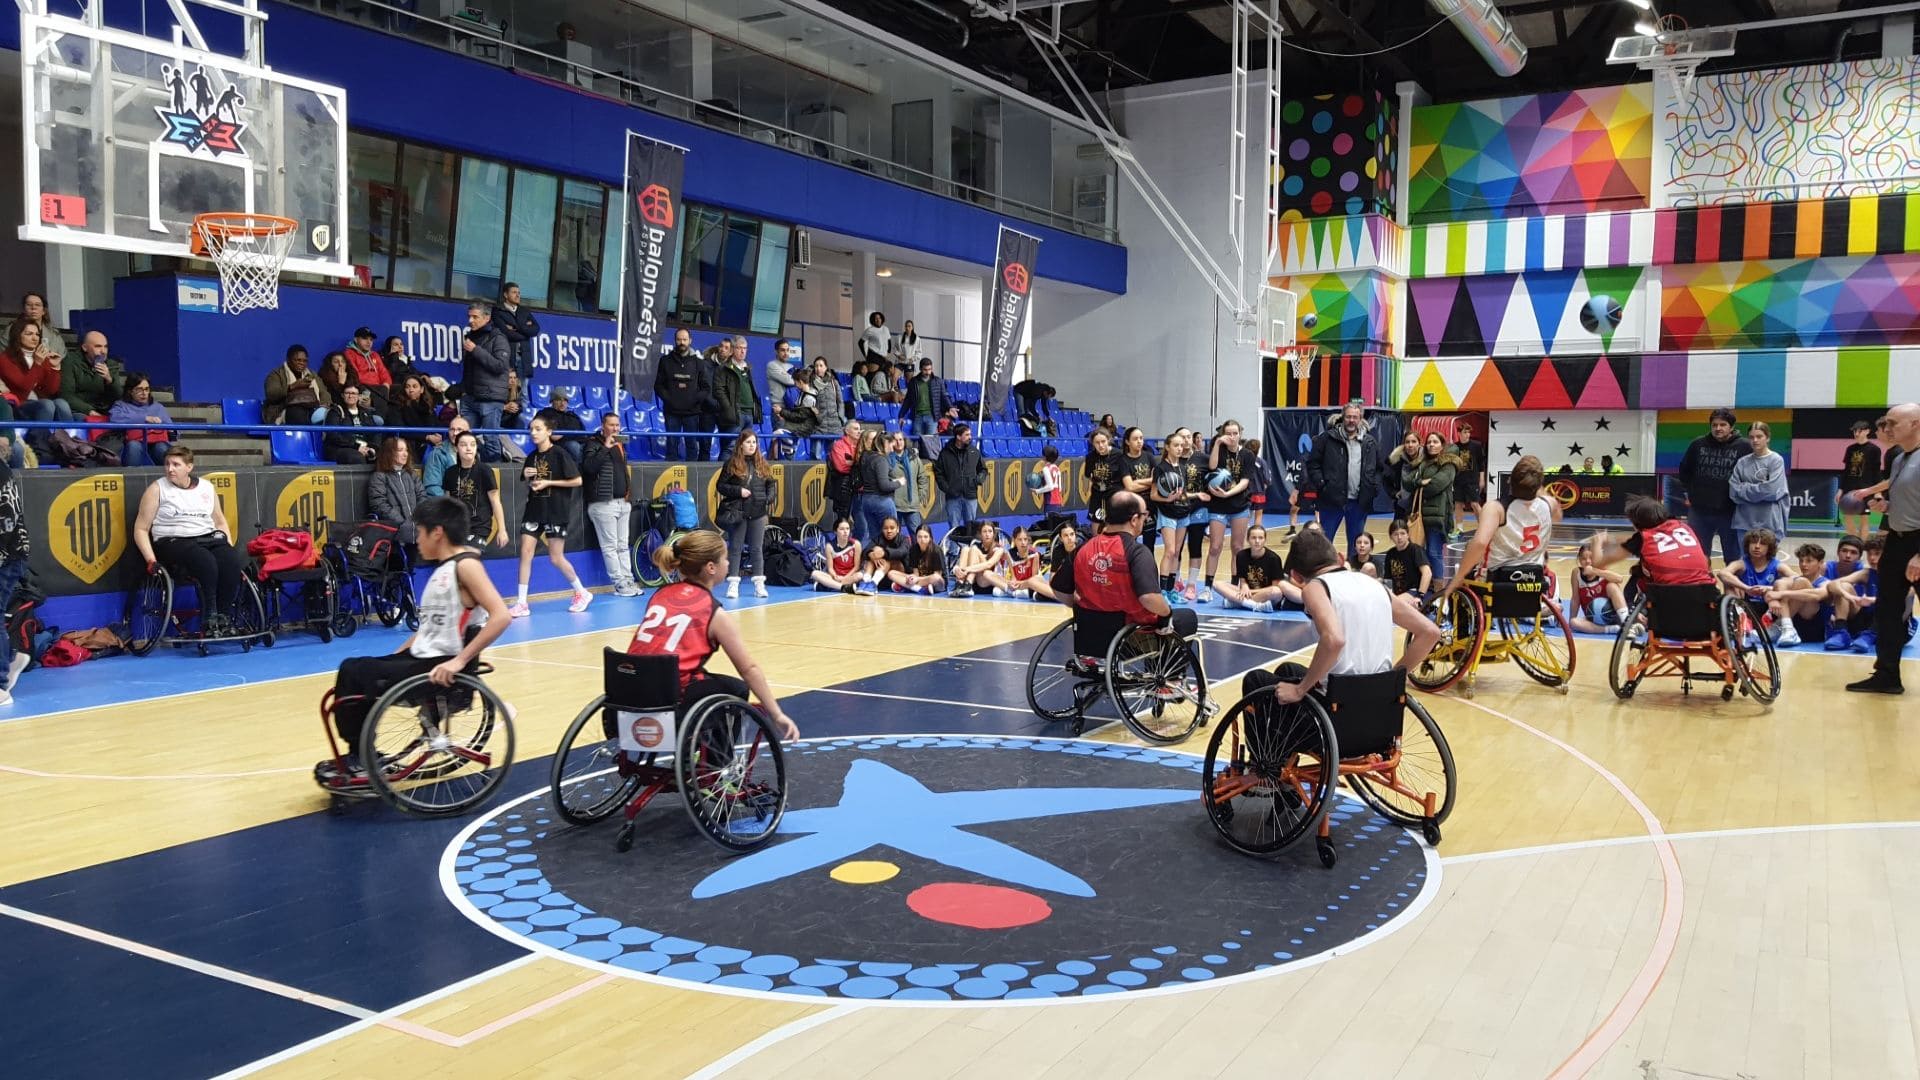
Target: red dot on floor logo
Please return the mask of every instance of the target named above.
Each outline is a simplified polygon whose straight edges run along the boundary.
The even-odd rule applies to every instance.
[[[913,891],[906,899],[907,906],[917,914],[932,921],[976,929],[1007,929],[1041,922],[1052,914],[1052,907],[1040,896],[1021,890],[999,886],[947,882],[927,885]]]

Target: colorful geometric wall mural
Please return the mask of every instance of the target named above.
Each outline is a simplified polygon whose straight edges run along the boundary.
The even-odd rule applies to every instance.
[[[1411,223],[1640,207],[1646,206],[1651,174],[1651,83],[1639,83],[1558,93],[1425,106],[1414,109],[1410,142],[1409,219]]]
[[[1506,472],[1521,456],[1536,455],[1550,472],[1567,464],[1579,470],[1588,456],[1599,464],[1602,457],[1612,456],[1615,464],[1627,473],[1651,472],[1658,413],[1651,410],[1612,410],[1590,411],[1545,410],[1541,411],[1496,411],[1489,415],[1489,431],[1485,439],[1491,472]]]
[[[1314,275],[1301,275],[1270,279],[1273,285],[1293,291],[1298,298],[1297,313],[1302,322],[1310,315],[1315,317],[1316,325],[1309,329],[1303,325],[1298,328],[1299,339],[1335,353],[1382,353],[1395,356],[1401,352],[1390,340],[1397,293],[1396,283],[1377,271],[1352,271]]]
[[[1660,352],[1629,356],[1578,357],[1404,361],[1396,366],[1393,398],[1401,410],[1448,411],[1459,409],[1707,409],[1728,405],[1744,408],[1840,408],[1883,411],[1887,402],[1920,401],[1920,346],[1862,346],[1834,349],[1700,351],[1689,353]]]
[[[1279,185],[1282,220],[1377,213],[1393,216],[1398,141],[1396,111],[1381,93],[1370,91],[1364,93],[1334,94],[1284,101],[1282,108]]]
[[[1747,71],[1701,77],[1695,81],[1692,100],[1669,114],[1676,134],[1671,144],[1666,198],[1673,205],[1814,198],[1871,192],[1920,191],[1920,59],[1912,56],[1783,69]]]
[[[1405,353],[1408,357],[1483,356],[1499,353],[1568,351],[1641,350],[1647,341],[1642,267],[1418,279],[1407,281],[1408,308]],[[1593,331],[1581,324],[1581,313],[1595,296],[1611,297],[1622,310],[1618,327],[1599,321]]]
[[[1676,470],[1688,446],[1700,436],[1708,434],[1711,421],[1710,409],[1669,410],[1657,412],[1655,467],[1662,471]],[[1797,413],[1782,409],[1738,408],[1736,414],[1742,426],[1758,421],[1768,423],[1770,448],[1792,462],[1794,423]]]
[[[1262,383],[1262,400],[1268,408],[1337,407],[1357,398],[1370,407],[1391,407],[1393,378],[1398,362],[1381,354],[1323,354],[1316,360],[1309,376],[1294,379],[1289,364],[1273,356],[1263,358]]]
[[[1920,342],[1920,255],[1896,255],[1859,258],[1721,263],[1669,268],[1664,275],[1660,343],[1662,349],[1777,348],[1866,344],[1902,344]]]
[[[1283,221],[1276,226],[1277,271],[1283,275],[1310,274],[1376,268],[1396,276],[1406,276],[1409,231],[1388,218],[1378,215],[1353,216]]]

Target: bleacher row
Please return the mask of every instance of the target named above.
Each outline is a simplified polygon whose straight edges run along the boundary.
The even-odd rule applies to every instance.
[[[666,433],[656,404],[634,402],[626,392],[601,384],[568,388],[572,410],[587,431],[595,430],[610,404],[620,410],[623,426],[630,435],[651,436],[630,439],[629,458],[637,461],[665,459]],[[222,401],[224,423],[248,428],[247,435],[269,438],[273,463],[300,465],[324,463],[323,433],[298,427],[266,427],[260,399],[229,398]],[[1049,439],[1024,435],[1011,395],[997,417],[972,424],[984,455],[989,458],[1040,457]],[[1057,407],[1051,410],[1064,453],[1077,457],[1095,424],[1086,411]],[[850,416],[864,423],[880,423],[889,433],[907,429],[896,404],[873,401],[854,402]],[[981,391],[979,382],[953,380],[946,383],[950,402],[961,407],[966,418],[969,406],[978,407]],[[824,459],[829,437],[794,441],[791,457],[795,460]],[[529,389],[534,412],[544,407],[554,386],[535,383]],[[530,453],[533,447],[530,436],[523,432],[503,436]],[[762,437],[772,436],[776,426],[765,416],[754,428]],[[850,375],[838,374],[844,393],[850,386]]]

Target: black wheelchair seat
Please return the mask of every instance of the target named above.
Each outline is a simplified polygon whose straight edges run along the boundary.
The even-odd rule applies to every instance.
[[[1531,619],[1539,612],[1546,594],[1546,571],[1542,565],[1530,563],[1516,563],[1491,568],[1488,572],[1488,579],[1491,590],[1490,616],[1497,619]]]
[[[1644,585],[1644,591],[1648,604],[1649,632],[1656,638],[1683,641],[1699,641],[1711,639],[1719,633],[1719,608],[1722,591],[1717,585],[1703,583],[1688,585]]]
[[[1087,658],[1095,661],[1084,674],[1097,678],[1100,666],[1104,661],[1115,638],[1130,629],[1124,613],[1074,609],[1074,653],[1077,658]]]
[[[1341,756],[1345,758],[1389,754],[1403,731],[1407,699],[1405,669],[1396,666],[1379,673],[1329,676],[1323,697],[1334,724]]]

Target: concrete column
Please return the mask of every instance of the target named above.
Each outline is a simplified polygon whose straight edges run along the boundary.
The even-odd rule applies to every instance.
[[[853,337],[852,350],[844,357],[828,357],[835,370],[848,370],[859,355],[858,337],[866,326],[871,313],[876,310],[884,310],[881,285],[883,280],[875,277],[878,261],[873,252],[863,251],[852,254],[852,306],[850,322]]]
[[[714,97],[713,57],[713,37],[705,31],[691,28],[672,34],[670,49],[676,67],[688,70],[689,78],[686,94],[695,101],[704,101]]]
[[[1881,25],[1881,55],[1883,59],[1902,58],[1913,55],[1915,15],[1909,11],[1886,16]]]

